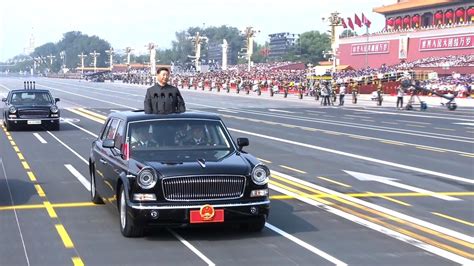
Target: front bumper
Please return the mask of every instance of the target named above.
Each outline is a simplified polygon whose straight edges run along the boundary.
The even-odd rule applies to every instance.
[[[16,118],[6,117],[6,122],[7,120],[10,124],[17,125],[49,125],[57,123],[59,123],[60,119],[60,117],[56,117],[38,118]]]
[[[172,204],[166,205],[144,204],[128,202],[128,211],[134,219],[135,223],[140,225],[175,226],[184,226],[191,225],[190,220],[190,210],[198,210],[205,204],[174,205]],[[218,203],[214,204],[210,203],[215,209],[224,209],[224,224],[235,223],[242,223],[255,220],[263,216],[268,217],[269,214],[270,202],[267,198],[266,200],[247,202],[225,203]]]

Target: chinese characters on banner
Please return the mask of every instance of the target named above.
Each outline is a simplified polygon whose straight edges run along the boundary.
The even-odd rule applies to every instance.
[[[407,59],[408,47],[408,36],[407,36],[404,35],[399,37],[399,54],[398,58],[401,59]]]
[[[389,43],[390,42],[387,41],[383,42],[374,42],[368,43],[352,44],[351,47],[351,55],[359,55],[372,54],[389,53]]]
[[[440,50],[457,49],[463,49],[474,48],[473,41],[474,43],[474,34],[468,34],[470,35],[447,36],[436,37],[428,38],[424,38],[420,39],[419,50],[422,51]]]

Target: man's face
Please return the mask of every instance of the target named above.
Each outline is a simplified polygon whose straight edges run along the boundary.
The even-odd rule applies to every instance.
[[[157,80],[160,85],[164,85],[167,84],[167,83],[169,79],[169,72],[165,70],[161,70],[157,75]]]

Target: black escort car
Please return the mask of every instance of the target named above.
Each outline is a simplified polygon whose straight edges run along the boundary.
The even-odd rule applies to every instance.
[[[5,127],[10,131],[14,129],[18,126],[40,126],[50,128],[53,130],[60,130],[60,111],[57,105],[59,98],[53,98],[49,90],[43,90],[35,89],[35,84],[32,82],[25,82],[25,89],[18,89],[9,91],[7,97],[2,99],[5,104],[3,111],[3,122]]]
[[[169,227],[216,223],[236,223],[250,231],[260,231],[264,228],[269,212],[268,182],[270,174],[269,168],[261,163],[253,156],[241,149],[249,144],[248,138],[239,138],[235,144],[222,120],[215,114],[188,112],[164,115],[160,114],[146,114],[142,111],[125,111],[111,113],[105,123],[97,140],[93,142],[89,160],[91,181],[91,196],[94,203],[106,203],[118,209],[122,234],[127,237],[143,236],[144,227],[153,225]]]

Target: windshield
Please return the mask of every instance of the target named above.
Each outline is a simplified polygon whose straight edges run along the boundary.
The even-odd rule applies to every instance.
[[[218,160],[226,156],[234,151],[231,139],[220,121],[195,119],[180,119],[176,120],[153,120],[134,122],[129,123],[127,138],[130,149],[130,157],[139,161],[150,161],[179,162],[194,161],[197,159]]]
[[[50,94],[46,92],[16,92],[18,93],[13,93],[11,99],[11,104],[24,105],[47,105],[52,103],[52,100]]]

